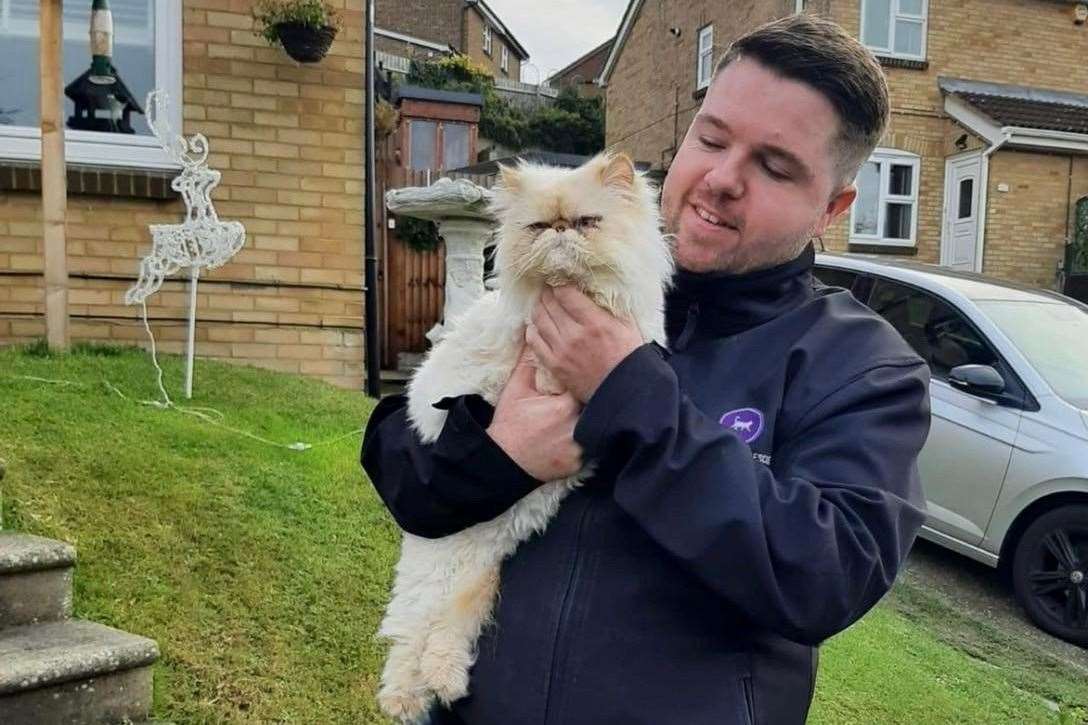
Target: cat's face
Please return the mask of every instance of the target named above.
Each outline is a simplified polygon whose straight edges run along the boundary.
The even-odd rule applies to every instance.
[[[589,289],[602,279],[630,279],[642,265],[641,255],[660,256],[661,251],[645,247],[661,246],[656,207],[644,180],[636,174],[629,157],[600,155],[575,170],[527,164],[514,168],[502,167],[502,182],[497,189],[494,208],[501,225],[495,264],[503,280],[557,284],[572,282]]]

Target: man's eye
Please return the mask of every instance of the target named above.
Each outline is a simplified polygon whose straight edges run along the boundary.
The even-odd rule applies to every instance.
[[[769,175],[776,180],[787,180],[790,178],[788,173],[780,170],[770,165],[765,163],[764,167]]]
[[[705,137],[699,137],[700,144],[707,148],[712,149],[719,149],[724,148],[723,144],[719,143],[712,139]]]
[[[603,217],[592,215],[588,215],[577,218],[574,225],[579,228],[597,228]]]

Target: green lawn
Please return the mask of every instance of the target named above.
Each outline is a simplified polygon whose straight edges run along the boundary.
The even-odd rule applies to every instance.
[[[145,354],[136,350],[86,349],[64,356],[0,349],[0,455],[9,470],[3,483],[4,527],[69,540],[79,547],[75,613],[157,639],[164,656],[156,668],[155,715],[178,723],[239,722],[379,723],[372,695],[383,650],[373,639],[397,554],[396,529],[359,470],[357,434],[303,452],[270,446],[179,412],[138,405],[134,400],[155,398],[154,370]],[[971,626],[924,593],[900,590],[852,629],[824,645],[813,723],[988,723],[1087,722],[1088,686],[1075,673],[990,631]],[[230,426],[285,444],[331,440],[360,427],[372,405],[360,394],[289,375],[199,361],[193,405],[217,408]],[[180,358],[164,358],[168,390],[177,398],[183,372]],[[77,386],[30,379],[21,376],[71,381]],[[124,400],[106,381],[133,400]]]

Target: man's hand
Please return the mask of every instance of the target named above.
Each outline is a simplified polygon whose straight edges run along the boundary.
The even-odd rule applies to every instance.
[[[493,419],[486,432],[509,457],[531,476],[544,482],[575,475],[582,467],[582,449],[573,439],[573,433],[582,406],[569,392],[558,395],[541,395],[533,386],[535,369],[523,351],[515,368],[497,402]]]
[[[526,341],[540,362],[579,401],[584,404],[610,372],[629,354],[644,343],[641,333],[632,320],[621,320],[602,309],[572,285],[553,288],[545,287],[526,332]]]

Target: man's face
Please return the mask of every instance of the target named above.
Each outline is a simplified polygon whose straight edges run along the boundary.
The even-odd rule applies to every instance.
[[[837,189],[832,148],[841,124],[831,104],[819,92],[804,84],[778,76],[756,61],[742,58],[728,65],[711,83],[701,107],[671,165],[662,189],[662,212],[667,230],[676,235],[675,258],[679,267],[692,271],[726,271],[737,273],[773,266],[793,258],[810,238],[823,232],[830,222],[849,207],[856,193],[852,185]]]

